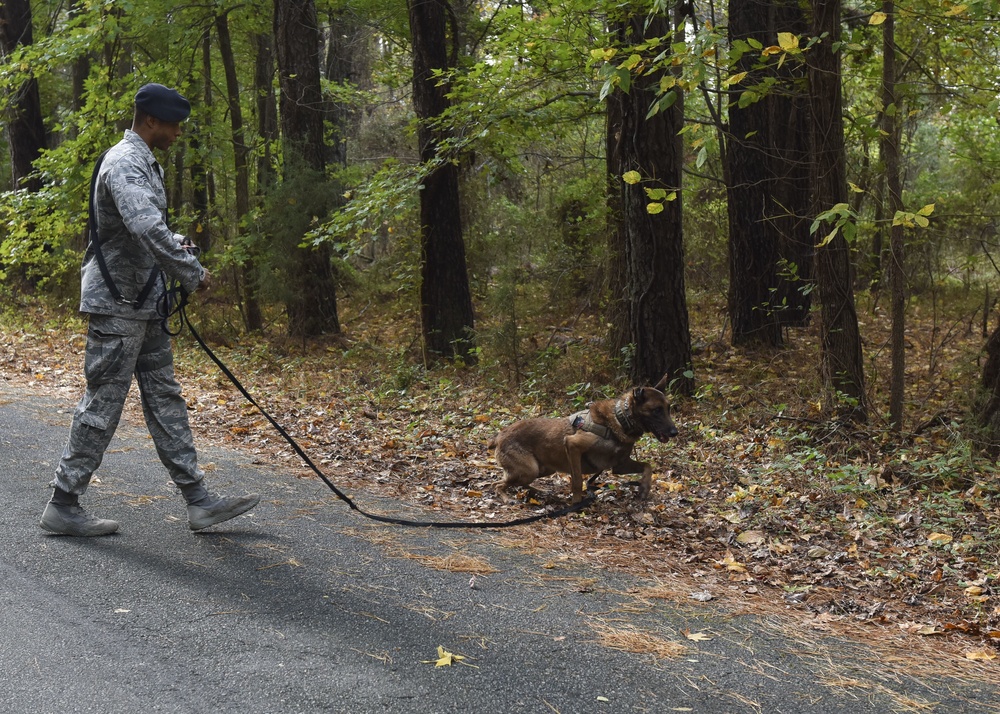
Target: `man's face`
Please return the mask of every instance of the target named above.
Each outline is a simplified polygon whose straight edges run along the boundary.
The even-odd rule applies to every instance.
[[[155,118],[151,118],[153,123],[153,131],[149,143],[154,148],[166,150],[180,137],[182,131],[180,122],[166,122]]]

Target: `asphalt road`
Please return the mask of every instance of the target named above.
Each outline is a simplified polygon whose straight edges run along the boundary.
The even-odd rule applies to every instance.
[[[229,493],[259,491],[264,500],[252,513],[197,535],[188,530],[181,498],[173,491],[141,424],[124,423],[83,503],[99,515],[120,521],[119,534],[93,540],[46,535],[37,524],[69,425],[72,401],[31,395],[0,382],[0,621],[0,713],[148,712],[269,714],[335,712],[364,713],[665,712],[731,713],[735,712],[846,713],[905,711],[960,712],[1000,711],[996,689],[990,684],[881,675],[863,646],[817,636],[810,651],[754,617],[731,617],[711,603],[682,606],[638,601],[630,591],[649,584],[593,567],[563,565],[504,546],[494,532],[425,531],[370,524],[335,501],[320,482],[253,465],[242,454],[201,444],[202,462],[213,464],[210,487]],[[678,657],[659,657],[614,650],[600,643],[600,632],[637,632],[686,647]],[[428,567],[446,556],[475,556],[497,570],[480,576]],[[467,658],[450,666],[435,667],[438,646]],[[376,508],[393,508],[357,492],[354,497]],[[704,642],[685,639],[682,631],[707,633]]]

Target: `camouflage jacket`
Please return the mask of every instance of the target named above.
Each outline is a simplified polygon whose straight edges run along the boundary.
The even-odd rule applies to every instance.
[[[150,149],[138,134],[126,129],[123,139],[108,151],[99,170],[93,197],[97,231],[100,237],[100,247],[111,278],[126,302],[117,304],[101,273],[92,242],[88,245],[81,272],[82,277],[80,311],[136,319],[152,319],[156,317],[156,302],[166,287],[162,276],[138,310],[131,303],[139,295],[153,271],[162,271],[168,280],[178,280],[190,294],[196,290],[205,273],[197,258],[182,248],[183,236],[172,232],[166,225],[167,201],[162,172]]]

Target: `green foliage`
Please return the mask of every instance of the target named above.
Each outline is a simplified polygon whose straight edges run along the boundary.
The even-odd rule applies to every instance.
[[[287,166],[285,180],[267,195],[257,222],[249,234],[248,240],[253,247],[260,291],[265,298],[280,303],[288,301],[301,284],[297,274],[300,264],[297,257],[301,249],[308,246],[304,242],[309,231],[323,222],[337,203],[336,186],[327,180],[325,176],[304,166]]]

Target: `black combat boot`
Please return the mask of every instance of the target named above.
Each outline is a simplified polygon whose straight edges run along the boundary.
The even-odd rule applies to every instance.
[[[259,494],[250,494],[240,497],[226,497],[208,492],[201,481],[194,484],[179,486],[188,505],[189,528],[194,531],[200,530],[236,517],[250,510],[259,503],[260,498]]]
[[[88,513],[79,505],[77,495],[61,490],[57,486],[41,517],[40,526],[44,529],[54,534],[82,537],[87,537],[107,535],[117,531],[119,526],[118,522],[99,518]]]

